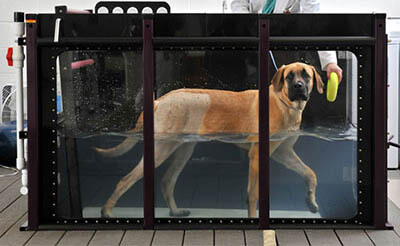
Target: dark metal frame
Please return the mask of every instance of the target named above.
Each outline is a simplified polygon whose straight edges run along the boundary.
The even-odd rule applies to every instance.
[[[364,228],[387,229],[386,178],[386,115],[386,52],[385,15],[356,15],[358,23],[365,18],[367,27],[361,28],[355,37],[351,32],[335,30],[332,35],[324,29],[318,30],[318,26],[306,36],[298,36],[295,30],[288,29],[288,36],[282,36],[285,29],[285,18],[299,18],[295,15],[289,16],[241,15],[230,16],[218,15],[169,15],[159,16],[147,15],[130,17],[142,20],[141,34],[116,38],[111,30],[107,35],[99,37],[95,34],[76,37],[66,35],[56,44],[50,39],[53,27],[45,28],[40,21],[47,25],[49,20],[54,22],[55,15],[27,15],[27,19],[38,21],[27,25],[28,100],[29,174],[29,217],[28,230],[55,228],[63,229],[102,228],[108,229],[133,228],[263,228],[291,228],[304,227]],[[268,177],[269,173],[268,139],[269,135],[267,80],[268,76],[268,49],[275,50],[348,50],[356,54],[359,61],[359,86],[358,151],[371,154],[358,155],[358,174],[359,202],[358,209],[369,214],[361,213],[351,220],[317,219],[269,219],[269,189],[260,189],[259,212],[259,219],[237,218],[211,219],[176,219],[154,218],[154,141],[153,108],[154,50],[173,49],[258,49],[259,53],[259,93],[260,186],[269,187]],[[143,51],[144,115],[144,162],[145,202],[143,219],[121,218],[104,219],[62,218],[57,217],[56,198],[56,181],[53,176],[57,166],[52,143],[56,137],[56,113],[53,109],[55,104],[55,95],[54,86],[46,86],[45,83],[54,83],[55,58],[62,52],[67,50],[92,48],[101,50],[110,47],[118,49],[138,49],[142,44]],[[227,34],[219,34],[217,28],[212,35],[203,30],[191,30],[189,25],[182,28],[186,36],[175,35],[173,30],[168,30],[169,20],[180,22],[189,17],[198,18],[202,24],[216,23],[223,27],[225,21],[237,18],[249,24],[258,23],[258,31],[231,31]],[[95,15],[77,15],[71,16],[61,15],[67,26],[77,20],[103,21],[102,17]],[[351,21],[351,15],[326,15],[326,20],[338,20]],[[128,17],[124,15],[115,16],[103,15],[105,19],[123,23]],[[315,20],[325,15],[302,15],[303,20]],[[45,187],[50,187],[50,197],[46,194],[41,195],[40,190]],[[282,29],[272,29],[278,22],[282,25]],[[374,26],[373,32],[369,32],[370,24]],[[310,37],[320,32],[320,36]]]

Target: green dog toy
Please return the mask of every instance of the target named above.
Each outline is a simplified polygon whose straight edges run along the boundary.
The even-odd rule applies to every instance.
[[[334,102],[336,99],[338,88],[338,76],[335,72],[331,72],[330,75],[330,77],[328,81],[327,88],[327,94],[326,92],[327,100],[330,102]]]

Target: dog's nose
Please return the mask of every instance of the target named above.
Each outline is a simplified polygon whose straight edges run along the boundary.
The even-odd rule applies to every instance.
[[[304,83],[300,81],[297,81],[294,86],[295,89],[303,89],[304,87]]]

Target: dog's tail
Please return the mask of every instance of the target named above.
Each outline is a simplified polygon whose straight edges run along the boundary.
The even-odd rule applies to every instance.
[[[138,139],[134,137],[127,137],[123,142],[116,146],[111,148],[106,149],[98,148],[94,148],[96,152],[97,152],[103,156],[106,157],[110,158],[120,156],[126,153],[135,146],[139,139]]]
[[[135,146],[139,139],[135,137],[127,137],[123,142],[118,145],[111,148],[105,149],[95,147],[94,150],[98,153],[105,157],[109,158],[116,157],[120,156],[126,153]],[[137,121],[136,126],[135,128],[128,132],[131,133],[137,133],[142,131],[143,129],[143,113],[141,113]],[[158,101],[154,101],[154,111],[156,111],[158,103]]]

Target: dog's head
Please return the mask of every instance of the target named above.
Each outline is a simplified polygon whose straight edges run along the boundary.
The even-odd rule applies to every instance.
[[[309,98],[314,84],[316,84],[317,90],[322,95],[324,85],[322,79],[313,66],[298,62],[287,65],[283,65],[276,73],[273,77],[272,82],[275,91],[283,93],[291,102],[299,101],[303,101],[307,102]]]

